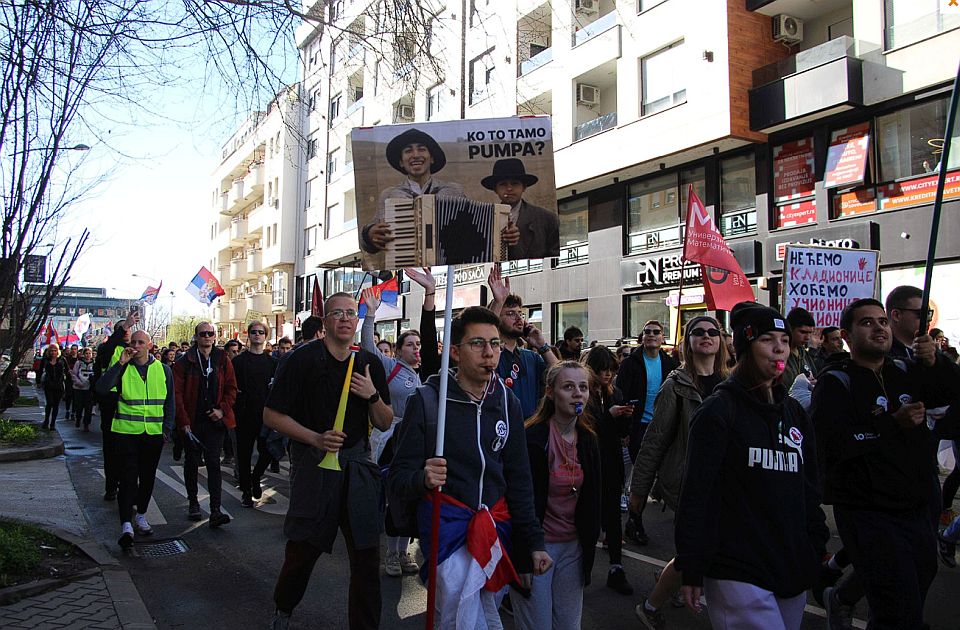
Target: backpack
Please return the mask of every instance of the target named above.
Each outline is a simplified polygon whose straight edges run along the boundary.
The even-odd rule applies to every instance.
[[[387,535],[392,536],[420,538],[417,517],[417,512],[421,499],[414,499],[405,501],[393,501],[389,503],[385,519],[385,528]],[[424,443],[425,447],[424,460],[434,457],[437,434],[437,425],[436,418],[425,414],[424,423]],[[421,386],[419,390],[424,401],[425,409],[437,408],[439,401],[437,392],[431,386]],[[382,474],[386,475],[387,468],[382,468]]]

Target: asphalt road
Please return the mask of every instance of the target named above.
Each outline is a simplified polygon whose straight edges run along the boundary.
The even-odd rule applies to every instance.
[[[268,472],[264,487],[266,500],[253,509],[241,507],[233,476],[225,470],[223,505],[234,521],[217,531],[207,527],[207,505],[203,500],[204,520],[197,524],[186,519],[187,500],[182,478],[182,462],[173,462],[171,447],[164,448],[149,518],[156,533],[150,538],[138,538],[138,543],[182,539],[188,551],[164,557],[144,557],[123,551],[116,545],[120,530],[115,502],[104,502],[99,429],[85,433],[61,421],[57,424],[65,442],[69,470],[87,517],[96,536],[118,557],[130,573],[159,628],[266,628],[273,614],[272,589],[283,559],[282,523],[288,497],[287,462],[278,476]],[[645,524],[652,543],[644,547],[626,544],[624,564],[629,579],[636,591],[635,596],[622,596],[605,587],[608,560],[606,552],[598,549],[592,584],[585,590],[583,624],[584,629],[641,628],[632,611],[642,594],[652,588],[654,572],[672,556],[672,512],[652,503],[645,512]],[[338,540],[332,556],[323,556],[315,568],[306,596],[294,614],[291,628],[346,628],[346,601],[349,570],[345,549]],[[416,577],[391,578],[383,575],[383,629],[423,628],[426,593]],[[926,616],[933,630],[958,628],[960,570],[941,567],[927,601]],[[668,628],[709,629],[709,621],[684,609],[673,609],[667,606]],[[822,610],[810,599],[802,628],[826,628]],[[857,607],[858,627],[864,627],[865,606]],[[513,628],[510,617],[504,616],[505,628]],[[205,480],[201,471],[201,499]],[[832,546],[840,544],[834,535]]]

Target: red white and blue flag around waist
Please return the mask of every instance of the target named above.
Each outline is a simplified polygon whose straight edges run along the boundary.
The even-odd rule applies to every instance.
[[[481,590],[496,592],[519,578],[509,557],[511,533],[510,515],[503,497],[493,507],[474,510],[449,495],[439,493],[441,504],[437,568],[437,602],[441,628],[475,628],[476,620],[483,616],[480,598]],[[420,544],[425,558],[430,558],[430,541],[432,504],[436,493],[430,493],[419,505],[417,514],[419,530],[421,534]],[[426,562],[421,571],[421,579],[426,583],[428,566]]]

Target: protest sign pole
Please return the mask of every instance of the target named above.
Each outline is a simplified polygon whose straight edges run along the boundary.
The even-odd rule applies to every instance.
[[[441,360],[436,438],[435,457],[443,457],[444,447],[445,425],[449,374],[452,311],[455,265],[447,265],[446,274],[447,279],[445,297],[443,341]],[[433,497],[431,524],[430,554],[428,568],[428,596],[425,626],[427,630],[433,630],[436,605],[437,572],[440,516],[440,496],[441,488],[437,487],[432,491]]]
[[[949,155],[958,107],[958,87],[960,87],[960,67],[954,82],[943,140],[943,147],[938,168],[939,172],[932,217],[931,230],[925,269],[925,274],[920,312],[919,333],[926,334],[929,325],[928,316],[932,278],[945,185],[949,164]]]

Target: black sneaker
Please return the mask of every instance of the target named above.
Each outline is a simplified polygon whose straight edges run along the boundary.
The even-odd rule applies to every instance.
[[[631,514],[627,520],[624,529],[624,533],[625,537],[640,546],[645,546],[649,544],[649,538],[645,533],[642,523],[638,518]]]
[[[202,518],[202,516],[199,504],[197,501],[190,501],[188,509],[188,519],[192,521],[200,521]]]
[[[609,570],[606,585],[608,587],[623,595],[632,595],[634,591],[632,587],[627,580],[624,571],[622,567],[613,567]]]
[[[255,480],[251,486],[251,493],[252,497],[258,500],[262,498],[262,490],[261,485],[259,480]]]
[[[254,505],[254,503],[250,493],[244,492],[241,499],[241,504],[243,507],[252,508]]]
[[[635,613],[637,617],[646,629],[651,630],[663,630],[666,626],[666,621],[665,616],[662,610],[652,611],[647,610],[644,603],[640,603],[635,608]]]
[[[230,522],[231,518],[227,515],[223,513],[218,509],[213,509],[210,516],[209,523],[209,527],[213,528],[217,528]]]
[[[848,630],[853,628],[853,606],[843,604],[839,599],[839,589],[836,587],[829,587],[824,590],[823,596],[827,619],[828,628],[831,630]]]
[[[956,555],[956,550],[957,544],[948,540],[943,538],[942,534],[938,534],[938,550],[940,558],[944,565],[950,568],[957,568]]]

